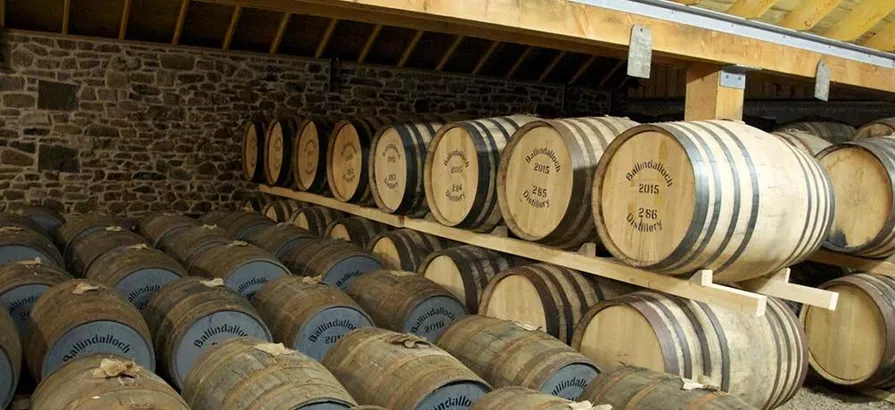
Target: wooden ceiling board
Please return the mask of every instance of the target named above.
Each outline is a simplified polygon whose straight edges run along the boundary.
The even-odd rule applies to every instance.
[[[63,9],[63,2],[59,0],[5,0],[5,27],[15,29],[20,29],[51,32],[58,33],[62,31]]]
[[[294,14],[291,18],[284,33],[278,52],[290,55],[309,57],[313,57],[321,38],[328,25],[330,20],[327,18]]]
[[[269,51],[271,43],[273,43],[278,27],[284,13],[253,8],[243,8],[232,40],[230,48],[235,50],[239,50],[261,52]]]
[[[124,0],[71,0],[69,23],[69,34],[99,37],[118,37],[124,3]]]
[[[193,1],[190,2],[180,41],[180,44],[207,47],[220,48],[222,44],[233,13],[234,7],[230,6]]]
[[[131,0],[132,4],[125,39],[154,42],[171,42],[175,26],[181,4],[181,0]]]

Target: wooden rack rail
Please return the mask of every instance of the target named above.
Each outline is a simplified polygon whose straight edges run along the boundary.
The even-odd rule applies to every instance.
[[[810,260],[817,262],[854,269],[858,271],[888,276],[895,277],[895,263],[891,259],[883,259],[879,260],[862,258],[824,250],[819,250],[810,257]]]
[[[738,311],[747,314],[761,316],[766,312],[767,295],[832,310],[837,307],[838,293],[788,283],[789,268],[767,278],[756,279],[740,284],[743,289],[717,284],[712,281],[712,270],[699,271],[689,279],[657,274],[623,264],[611,258],[594,256],[594,244],[587,244],[578,252],[557,249],[530,242],[506,237],[506,228],[502,227],[491,233],[480,233],[444,226],[429,218],[419,219],[389,214],[376,209],[338,201],[332,198],[283,188],[260,185],[261,192],[327,207],[383,223],[394,227],[411,229],[463,243],[553,264],[611,279]]]

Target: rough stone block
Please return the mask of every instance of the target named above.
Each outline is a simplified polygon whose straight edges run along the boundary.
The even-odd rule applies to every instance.
[[[78,151],[68,147],[48,144],[41,144],[39,148],[38,159],[38,169],[42,171],[55,171],[69,173],[75,173],[80,172],[80,166],[78,158]]]
[[[78,88],[76,85],[41,80],[38,84],[38,108],[52,110],[58,110],[71,111],[76,109],[78,104],[77,94]]]

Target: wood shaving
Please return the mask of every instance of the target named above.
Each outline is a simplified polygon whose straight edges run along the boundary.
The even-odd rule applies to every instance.
[[[721,388],[704,383],[704,376],[700,376],[701,380],[699,382],[683,378],[681,377],[682,385],[681,389],[687,391],[699,389],[704,390],[715,391],[719,391]]]
[[[147,245],[149,244],[142,243],[140,244],[132,245],[127,247],[126,249],[131,250],[138,250],[149,249],[151,248]]]
[[[95,291],[101,289],[101,286],[87,283],[79,283],[71,293],[78,295],[83,294],[87,292]]]
[[[224,282],[223,279],[219,278],[216,278],[204,281],[200,283],[208,287],[219,287],[224,286]]]
[[[389,336],[386,340],[387,343],[399,345],[400,344],[404,345],[404,347],[409,349],[416,348],[429,348],[432,344],[426,339],[422,337],[410,334],[400,334]]]
[[[94,370],[92,376],[97,379],[107,379],[117,377],[121,377],[134,378],[138,377],[136,370],[136,364],[132,361],[126,361],[104,358],[101,362],[99,367]]]
[[[201,229],[207,230],[216,229],[218,228],[216,224],[205,224],[201,226]]]
[[[285,355],[294,353],[295,351],[287,348],[281,343],[264,343],[264,344],[255,345],[255,349],[262,351],[274,357],[277,357],[281,355]]]
[[[322,276],[315,276],[311,277],[309,276],[305,276],[307,277],[302,277],[302,283],[305,284],[318,284],[322,283]]]
[[[527,331],[538,331],[542,330],[542,327],[529,324],[515,321],[513,323],[518,327],[519,327]]]
[[[43,263],[39,257],[31,260],[22,260],[17,262],[17,264],[25,266],[29,266],[40,265]]]
[[[6,226],[4,227],[0,227],[0,232],[20,232],[24,231],[24,228],[16,226]]]
[[[571,410],[612,410],[612,405],[607,404],[599,405],[594,405],[589,401],[584,401],[580,402],[573,402],[568,405]]]
[[[229,247],[244,247],[249,245],[249,243],[244,241],[237,240],[232,242],[227,245]]]
[[[111,232],[120,232],[124,229],[120,226],[109,226],[105,228],[106,231]]]
[[[420,275],[414,272],[396,270],[392,270],[390,271],[389,271],[392,275],[401,277],[410,276],[416,276]]]

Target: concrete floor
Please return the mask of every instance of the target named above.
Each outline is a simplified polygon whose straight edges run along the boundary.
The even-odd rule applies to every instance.
[[[803,387],[792,400],[777,409],[780,410],[895,410],[895,404],[884,401],[852,391],[837,389],[822,385],[814,384]]]

